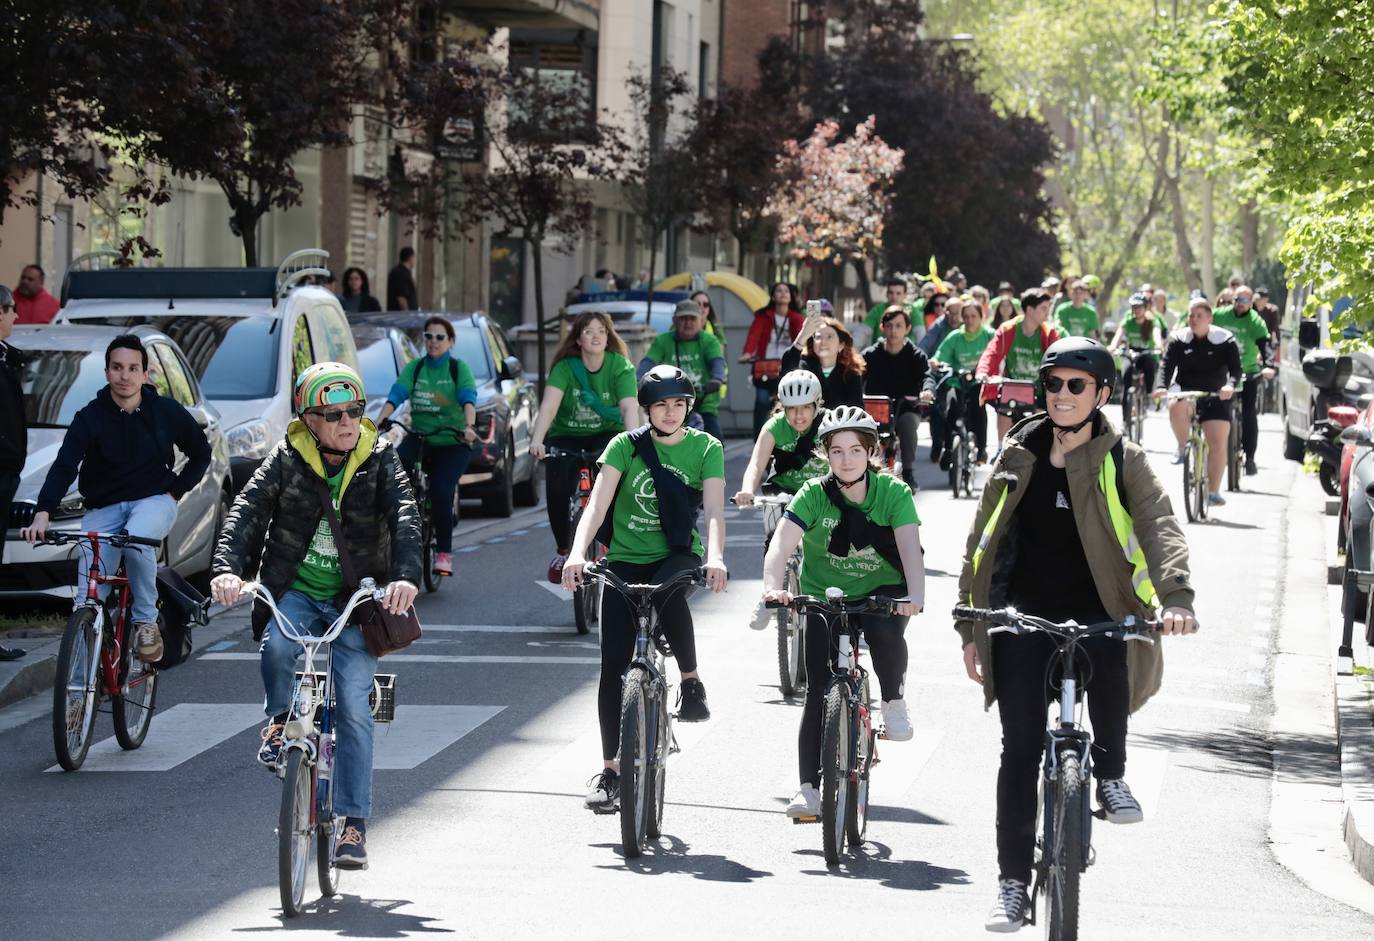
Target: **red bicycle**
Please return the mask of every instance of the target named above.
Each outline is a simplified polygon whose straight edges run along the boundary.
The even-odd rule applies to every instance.
[[[589,503],[601,452],[548,447],[545,460],[558,459],[575,462],[578,469],[578,484],[570,499],[568,508],[570,533],[575,534],[582,515]],[[602,591],[602,583],[598,580],[585,581],[575,589],[573,599],[576,628],[579,635],[588,634],[592,625],[598,623]],[[599,561],[606,553],[606,547],[593,539],[588,554],[587,562],[591,563]]]
[[[155,707],[158,671],[135,655],[132,626],[132,592],[122,564],[114,575],[105,575],[101,569],[100,544],[122,549],[134,545],[159,548],[160,540],[119,533],[48,533],[45,541],[51,545],[86,544],[91,554],[84,601],[77,604],[65,627],[59,651],[53,688],[53,739],[58,762],[64,770],[75,771],[82,766],[91,744],[96,715],[103,700],[110,700],[115,736],[120,746],[127,750],[137,749],[145,739]],[[104,603],[98,595],[101,584],[113,589]]]

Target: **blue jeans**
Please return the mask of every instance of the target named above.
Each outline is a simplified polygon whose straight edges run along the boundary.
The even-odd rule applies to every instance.
[[[703,422],[703,430],[718,441],[722,441],[721,427],[718,414],[701,412],[700,414]]]
[[[455,524],[454,506],[458,482],[471,460],[473,449],[468,445],[464,443],[450,446],[427,446],[425,450],[425,468],[429,475],[431,506],[431,519],[436,539],[436,552],[451,553],[453,531]],[[398,456],[408,471],[413,473],[418,451],[418,439],[407,435],[398,449]],[[508,468],[506,473],[513,473],[515,468]]]
[[[767,387],[761,387],[755,386],[755,399],[753,409],[754,438],[758,437],[772,412],[774,390]]]
[[[360,626],[349,625],[332,644],[330,649],[335,699],[335,757],[332,771],[336,814],[364,818],[371,816],[374,722],[368,704],[378,660],[367,651]],[[261,672],[266,694],[265,712],[269,717],[289,712],[293,692],[296,664],[303,647],[280,633],[274,621],[269,621],[261,647]],[[331,601],[317,601],[297,590],[287,590],[277,602],[279,610],[299,633],[322,634],[340,614]]]
[[[169,533],[177,514],[177,503],[169,494],[159,494],[138,500],[121,502],[89,510],[83,517],[80,530],[112,533],[126,530],[130,535],[161,540]],[[135,622],[153,622],[157,620],[156,551],[153,547],[131,545],[122,550],[103,543],[100,548],[100,566],[103,574],[114,575],[123,559],[132,594],[132,614]],[[80,548],[78,566],[77,601],[83,600],[92,553],[84,542]],[[99,594],[103,600],[111,586],[102,584]]]

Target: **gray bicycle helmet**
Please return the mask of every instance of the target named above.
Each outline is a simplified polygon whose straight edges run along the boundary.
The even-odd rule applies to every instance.
[[[652,367],[640,380],[637,399],[641,407],[647,408],[653,403],[673,398],[686,398],[689,410],[695,402],[696,392],[692,382],[685,372],[676,366],[663,364]]]
[[[1085,371],[1094,376],[1101,386],[1114,387],[1117,381],[1117,368],[1114,356],[1100,342],[1084,337],[1067,337],[1054,342],[1044,353],[1038,375],[1042,382],[1050,370],[1056,367],[1071,368]]]

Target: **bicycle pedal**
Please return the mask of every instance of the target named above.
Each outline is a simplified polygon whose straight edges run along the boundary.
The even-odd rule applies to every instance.
[[[794,817],[790,818],[794,824],[813,824],[821,822],[819,816],[807,816],[805,817]]]
[[[619,807],[618,802],[607,806],[591,807],[592,812],[596,815],[613,815],[619,813]]]

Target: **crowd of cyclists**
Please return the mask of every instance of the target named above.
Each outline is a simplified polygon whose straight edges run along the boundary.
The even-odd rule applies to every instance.
[[[1112,331],[1093,300],[1102,283],[1090,275],[1017,291],[1007,282],[991,293],[955,272],[909,296],[904,280],[889,280],[885,299],[851,330],[824,301],[801,306],[795,288],[779,282],[752,322],[740,358],[754,388],[754,446],[732,502],[747,507],[763,494],[784,494],[788,505],[768,523],[762,592],[751,621],[762,627],[766,602],[791,603],[783,567],[799,553],[801,594],[818,596],[838,586],[848,602],[880,595],[898,600],[891,614],[858,616],[878,680],[884,738],[899,743],[914,737],[906,699],[906,625],[925,608],[926,590],[915,472],[919,425],[930,425],[929,461],[947,461],[955,422],[975,434],[977,462],[988,462],[986,408],[995,411],[998,444],[964,549],[958,599],[973,609],[1006,606],[1062,622],[1160,616],[1163,634],[1195,632],[1186,540],[1142,448],[1124,439],[1101,410],[1138,369],[1157,398],[1173,388],[1216,394],[1198,403],[1207,435],[1226,434],[1234,392],[1241,388],[1248,469],[1254,472],[1254,388],[1273,373],[1269,329],[1248,286],[1236,284],[1220,308],[1194,297],[1176,325],[1164,294],[1144,286],[1130,297],[1130,314]],[[700,569],[711,592],[725,591],[726,470],[718,413],[727,380],[725,337],[703,292],[677,304],[672,325],[635,364],[608,314],[588,311],[572,320],[555,352],[529,448],[546,466],[546,500],[556,552],[546,576],[571,591],[582,586],[599,545],[607,568],[628,583],[661,583],[687,568]],[[340,552],[386,591],[386,610],[404,613],[416,598],[421,562],[419,512],[408,480],[415,450],[394,449],[366,417],[362,377],[343,363],[321,363],[302,371],[295,389],[296,419],[235,500],[215,555],[212,595],[222,605],[237,601],[245,579],[258,579],[297,628],[320,633],[356,586],[344,583]],[[79,470],[91,525],[156,537],[166,533],[165,503],[194,484],[195,463],[175,475],[171,445],[200,454],[191,425],[142,384],[138,339],[121,336],[106,354],[109,385],[89,408],[89,434],[69,435],[43,493],[60,495]],[[985,623],[956,623],[966,674],[998,709],[1003,729],[995,824],[1000,882],[987,929],[1013,932],[1026,921],[1035,838],[1036,787],[1054,646],[1040,636],[989,635]],[[437,316],[425,326],[426,354],[402,370],[378,424],[409,398],[412,430],[428,434],[435,487],[436,568],[451,574],[453,490],[471,451],[474,395],[471,369],[451,355],[453,327]],[[1125,780],[1128,717],[1161,686],[1160,651],[1101,636],[1084,645],[1093,662],[1086,702],[1093,721],[1097,799],[1107,821],[1130,824],[1144,817]],[[335,643],[339,716],[335,806],[348,820],[335,855],[341,868],[366,866],[366,822],[371,813],[372,722],[366,699],[378,664],[351,625]],[[601,672],[597,698],[602,760],[584,802],[603,812],[618,802],[620,680],[632,654],[636,625],[626,599],[607,592],[600,613]],[[266,712],[258,761],[272,769],[279,760],[298,646],[281,637],[259,602],[254,608]],[[657,600],[658,622],[680,670],[678,721],[710,719],[686,587]],[[785,813],[797,819],[818,813],[822,685],[808,684],[798,730],[798,788]],[[573,528],[567,509],[581,470],[564,452],[599,454],[590,499]],[[804,636],[808,675],[827,675],[836,639],[817,623]],[[100,470],[125,461],[146,441],[148,468],[116,480]],[[139,656],[160,654],[150,613],[137,608]],[[151,561],[129,550],[136,592],[149,591]],[[1181,445],[1193,405],[1180,400],[1169,411]],[[53,499],[44,499],[26,538],[42,539]],[[1002,385],[1033,386],[1030,399],[1003,396]],[[874,340],[861,350],[854,339],[861,326]],[[1116,353],[1133,352],[1123,376]]]

